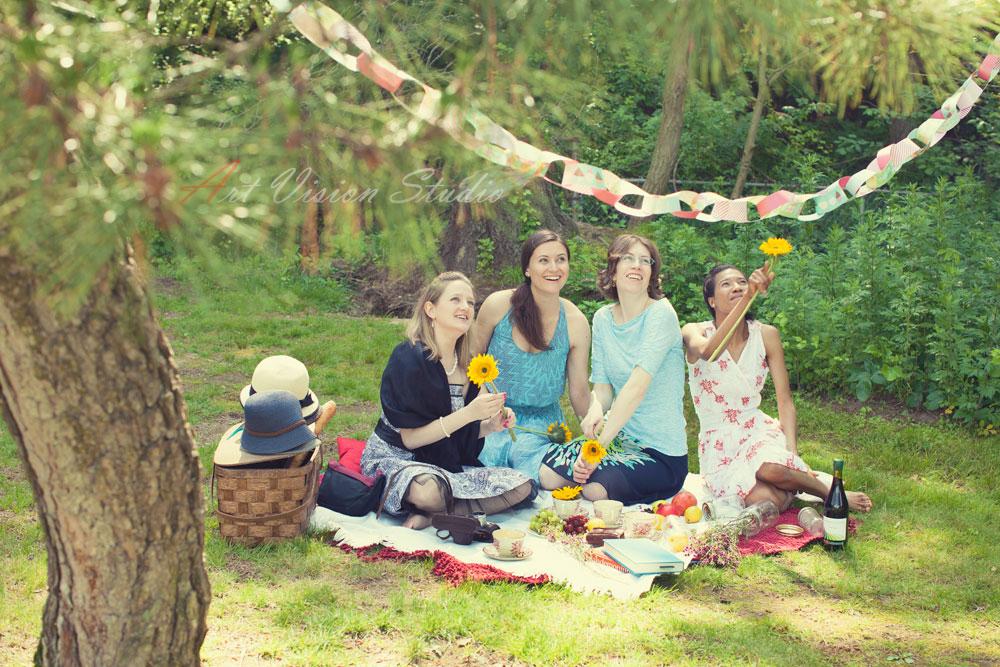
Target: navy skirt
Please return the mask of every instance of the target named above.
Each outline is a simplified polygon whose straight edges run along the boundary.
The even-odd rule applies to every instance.
[[[688,472],[687,455],[670,456],[650,448],[645,448],[626,436],[618,435],[606,449],[606,454],[587,482],[601,484],[607,491],[609,499],[618,500],[627,505],[642,503],[646,504],[662,499],[669,499],[681,490]],[[582,443],[587,439],[580,437],[565,443],[552,444],[541,463],[572,482],[573,477],[572,468],[579,455]]]

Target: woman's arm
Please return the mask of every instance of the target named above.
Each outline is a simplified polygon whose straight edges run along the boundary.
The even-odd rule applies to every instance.
[[[763,267],[754,271],[749,280],[750,285],[734,308],[721,323],[711,338],[704,337],[704,330],[693,323],[684,326],[684,343],[688,361],[693,363],[699,359],[707,361],[712,358],[722,345],[723,341],[741,317],[754,295],[758,292],[766,296],[767,289],[774,276],[773,272],[769,272],[769,263],[765,262]]]
[[[588,380],[588,361],[591,337],[590,326],[586,318],[578,308],[570,302],[563,300],[566,309],[568,334],[570,347],[566,370],[570,401],[578,418],[582,418],[589,410],[591,403],[591,392]]]
[[[459,410],[451,413],[420,427],[399,429],[403,444],[410,451],[442,440],[473,421],[479,421],[488,420],[502,411],[506,393],[495,394],[482,391],[473,401]],[[484,427],[480,426],[481,435]]]
[[[604,414],[611,405],[614,398],[613,389],[610,384],[602,383],[595,383],[590,396],[589,406],[585,416],[581,419],[580,424],[583,434],[589,438],[596,438],[603,424]]]
[[[780,334],[776,328],[770,325],[762,325],[762,335],[764,343],[767,361],[774,384],[780,425],[786,437],[787,449],[797,456],[797,416],[790,390],[790,386]]]
[[[652,380],[652,375],[642,367],[636,366],[620,392],[611,401],[612,391],[611,385],[595,385],[592,402],[584,421],[581,426],[588,437],[596,437],[602,446],[606,447],[618,434],[634,413],[643,400]],[[590,464],[583,460],[581,452],[573,466],[573,480],[581,484],[586,483],[598,464]],[[611,407],[607,420],[602,426],[601,420],[604,413],[604,406],[611,402]]]
[[[621,391],[615,397],[608,414],[607,421],[599,434],[598,440],[602,446],[607,446],[618,434],[635,412],[644,399],[647,391],[652,381],[652,375],[642,367],[635,366]]]
[[[510,307],[510,301],[513,290],[503,290],[489,295],[484,301],[476,318],[476,347],[473,351],[474,355],[484,354],[488,349],[494,330],[496,326]]]

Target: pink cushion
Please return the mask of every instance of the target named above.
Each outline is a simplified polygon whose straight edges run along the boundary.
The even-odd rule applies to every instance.
[[[360,461],[367,442],[346,438],[338,437],[337,442],[339,462],[345,467],[358,473],[361,473]]]

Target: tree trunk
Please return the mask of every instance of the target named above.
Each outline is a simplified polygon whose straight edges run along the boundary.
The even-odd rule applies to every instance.
[[[759,57],[758,80],[758,89],[747,135],[736,180],[730,198],[735,199],[741,197],[744,185],[746,181],[764,108],[770,96],[769,82],[767,76],[767,53],[766,48],[762,46]]]
[[[319,229],[318,225],[319,209],[318,203],[310,200],[306,204],[306,208],[300,238],[300,267],[303,272],[314,276],[318,271],[320,254],[319,247]]]
[[[122,249],[100,273],[79,310],[66,317],[40,296],[41,276],[11,247],[0,244],[0,409],[14,439],[33,493],[47,548],[48,594],[35,662],[44,665],[197,665],[211,592],[203,561],[204,517],[200,467],[171,349],[155,320],[144,282],[129,250]]]
[[[688,81],[688,71],[689,45],[686,39],[678,38],[675,42],[672,50],[663,92],[661,120],[657,137],[643,189],[652,194],[665,194],[678,159],[680,142],[683,126],[683,114]],[[629,223],[630,227],[644,218],[632,218]]]

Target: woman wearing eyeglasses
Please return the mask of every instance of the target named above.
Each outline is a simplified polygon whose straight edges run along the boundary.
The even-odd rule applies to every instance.
[[[614,240],[609,247],[606,267],[597,275],[600,291],[616,303],[600,308],[593,317],[590,380],[593,384],[589,409],[580,424],[586,438],[598,440],[607,453],[597,466],[583,460],[580,440],[551,447],[544,460],[539,479],[543,488],[552,489],[572,483],[582,484],[584,497],[590,500],[609,498],[629,504],[644,503],[673,496],[682,486],[687,474],[687,448],[683,410],[684,364],[682,340],[677,314],[660,289],[661,258],[653,241],[640,236],[625,233]]]

